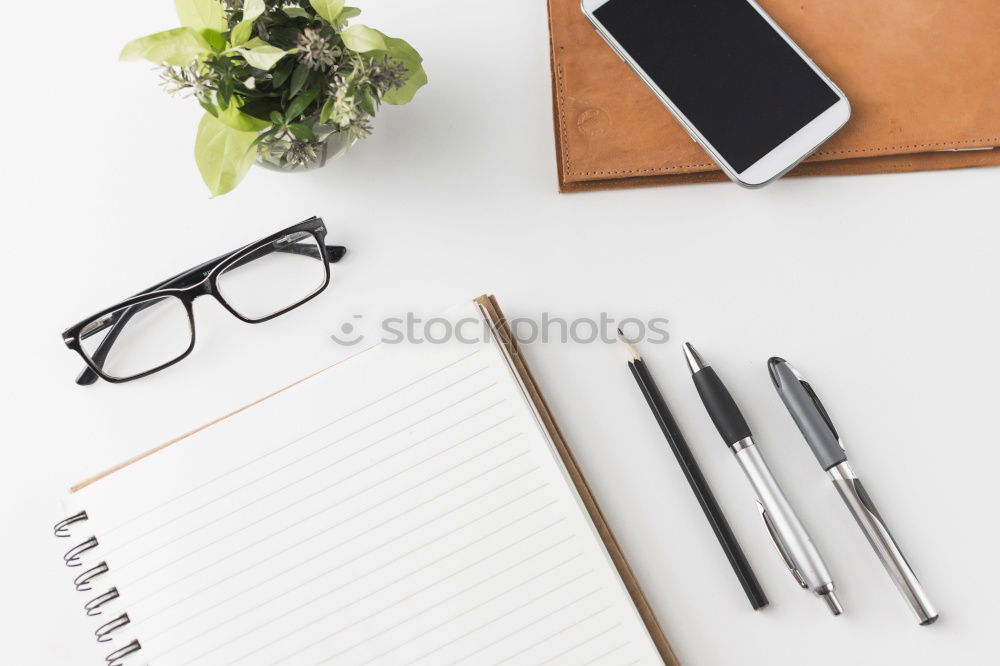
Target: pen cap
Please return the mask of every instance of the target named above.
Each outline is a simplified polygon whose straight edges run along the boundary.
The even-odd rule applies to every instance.
[[[786,360],[774,356],[768,363],[769,371],[773,382],[779,395],[823,469],[827,470],[847,459],[838,434],[821,402],[811,387]]]

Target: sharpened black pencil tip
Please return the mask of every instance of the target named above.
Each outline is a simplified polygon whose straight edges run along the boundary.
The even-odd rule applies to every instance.
[[[618,328],[618,338],[625,348],[630,362],[638,361],[642,358],[634,346],[625,336],[622,331]]]

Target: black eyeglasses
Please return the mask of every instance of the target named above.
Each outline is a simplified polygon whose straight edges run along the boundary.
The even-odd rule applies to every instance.
[[[90,385],[99,378],[116,383],[141,378],[174,364],[190,354],[196,344],[192,302],[202,295],[211,295],[238,319],[250,323],[264,322],[294,309],[322,292],[330,283],[330,264],[339,261],[346,252],[346,247],[325,245],[326,229],[321,218],[313,217],[291,227],[197,266],[149,288],[67,329],[63,334],[64,344],[80,354],[88,366],[77,378],[77,384]]]

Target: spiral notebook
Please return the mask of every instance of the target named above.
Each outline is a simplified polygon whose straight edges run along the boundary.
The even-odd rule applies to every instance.
[[[66,503],[67,517],[55,530],[71,544],[64,556],[101,649],[93,657],[114,664],[558,664],[678,664],[672,651],[578,469],[492,297],[482,297],[448,313],[445,319],[462,335],[440,344],[380,344],[196,431],[142,455],[73,489]]]

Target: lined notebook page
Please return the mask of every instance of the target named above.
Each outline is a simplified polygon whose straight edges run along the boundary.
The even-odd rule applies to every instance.
[[[601,664],[614,665],[663,663],[561,463],[498,343],[473,343],[380,345],[86,487],[71,498],[71,506],[88,510],[87,527],[100,541],[84,566],[105,560],[111,572],[95,581],[93,596],[115,585],[121,597],[94,621],[94,627],[126,611],[131,623],[115,632],[111,649],[138,638],[143,648],[126,663],[173,664]],[[477,306],[471,304],[449,313],[451,321],[473,318],[480,336],[486,324]]]

